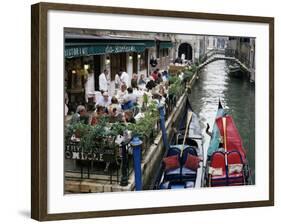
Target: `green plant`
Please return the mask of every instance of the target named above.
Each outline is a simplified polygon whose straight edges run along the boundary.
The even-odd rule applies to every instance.
[[[116,146],[115,141],[114,143],[115,138],[121,131],[121,125],[118,126],[117,124],[115,125],[113,131],[110,127],[106,117],[100,119],[100,121],[97,125],[93,126],[90,126],[89,125],[90,129],[87,134],[82,137],[80,143],[81,146],[83,147],[84,151],[90,151],[94,148],[98,149],[99,148],[103,149],[104,148],[115,148]]]
[[[148,95],[145,93],[144,92],[143,98],[143,102],[141,110],[144,111],[148,110],[147,109],[148,99]]]
[[[139,119],[136,123],[128,123],[126,126],[123,122],[109,123],[109,120],[107,116],[100,117],[98,124],[94,126],[84,124],[80,123],[76,123],[71,125],[65,125],[65,142],[70,141],[71,136],[78,133],[80,138],[80,142],[79,143],[83,150],[87,152],[91,151],[92,149],[103,148],[113,148],[118,147],[115,143],[115,139],[117,135],[122,135],[126,129],[132,131],[132,135],[138,135],[142,138],[149,138],[157,121],[159,118],[159,113],[157,107],[157,103],[153,101],[148,104],[143,118]]]
[[[143,97],[143,101],[147,106],[148,100],[148,95],[145,93],[144,93]]]
[[[183,77],[183,81],[185,82],[189,81],[192,77],[194,73],[195,72],[193,72],[189,70],[185,70],[184,73]]]
[[[111,133],[113,136],[122,135],[123,135],[123,134],[126,129],[126,127],[124,123],[118,122],[116,122],[112,124],[110,128]]]
[[[190,71],[194,72],[193,73],[197,71],[198,67],[198,66],[194,64],[192,65],[191,66]]]
[[[144,117],[140,118],[135,124],[131,123],[129,123],[127,127],[128,129],[128,130],[132,131],[133,135],[139,135],[141,138],[148,137],[151,135],[153,128],[153,127],[156,123],[156,122],[159,118],[159,113],[158,111],[156,102],[152,102],[148,105],[146,113],[145,111],[144,113]]]
[[[77,122],[78,123],[70,124],[66,125],[64,129],[64,134],[65,142],[68,142],[72,136],[72,135],[76,135],[76,137],[82,138],[84,136],[88,133],[91,127],[91,126],[88,125],[83,123]]]
[[[168,78],[169,82],[169,85],[173,84],[180,78],[176,75],[174,76],[169,76],[169,80]]]
[[[169,86],[168,93],[170,95],[178,96],[182,92],[183,88],[182,82],[180,78],[178,76],[177,79]]]
[[[64,140],[66,143],[70,141],[70,139],[74,132],[73,131],[73,125],[68,125],[70,124],[66,125],[65,124],[64,131]]]

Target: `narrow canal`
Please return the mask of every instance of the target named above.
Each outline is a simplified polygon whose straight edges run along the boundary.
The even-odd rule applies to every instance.
[[[205,129],[208,122],[212,130],[215,119],[216,112],[218,107],[218,100],[221,100],[222,104],[233,117],[235,123],[242,138],[244,147],[246,150],[247,156],[252,173],[252,184],[255,184],[255,87],[254,83],[250,83],[247,78],[238,78],[229,76],[226,61],[217,61],[208,65],[200,72],[199,77],[200,77],[192,88],[192,92],[190,98],[191,103],[194,111],[199,115],[202,126]],[[204,130],[204,149],[207,150],[210,138]]]

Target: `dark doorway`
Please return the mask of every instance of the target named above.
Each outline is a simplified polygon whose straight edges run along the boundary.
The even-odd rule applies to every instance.
[[[181,57],[183,53],[185,55],[185,59],[188,60],[192,60],[192,48],[190,44],[186,43],[182,43],[179,47],[178,53],[178,57],[182,58]]]
[[[114,80],[115,76],[120,70],[121,69],[126,70],[126,53],[119,53],[117,54],[111,54],[110,57],[111,65],[110,63],[111,69],[111,80]]]
[[[138,55],[135,51],[133,54],[133,73],[136,73],[137,75],[138,71],[138,60],[137,55]]]
[[[99,76],[101,73],[101,56],[99,55],[94,55],[94,78],[95,86],[95,90],[98,90],[99,88]]]

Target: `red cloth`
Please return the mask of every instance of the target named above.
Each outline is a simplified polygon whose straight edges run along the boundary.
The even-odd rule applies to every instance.
[[[151,74],[155,82],[158,78],[158,73],[156,72],[154,72]]]
[[[244,162],[246,158],[245,149],[244,151],[242,140],[238,131],[231,116],[227,115],[228,116],[222,117],[220,117],[216,119],[216,123],[220,131],[221,136],[224,141],[224,136],[223,119],[224,118],[226,119],[225,123],[226,125],[226,145],[227,151],[236,150],[238,150],[240,153],[242,157],[242,158]],[[225,147],[225,144],[222,145]]]
[[[184,165],[186,169],[187,168],[191,170],[196,171],[197,171],[198,167],[199,169],[200,158],[191,154],[188,154],[187,159]]]
[[[178,159],[178,155],[173,155],[175,156],[170,156],[163,159],[163,161],[165,165],[165,170],[176,169],[180,167],[180,164]]]
[[[218,152],[214,152],[211,159],[211,163],[210,165],[211,167],[216,169],[217,168],[222,168],[223,175],[225,175],[225,168],[226,170],[225,163],[225,154],[222,152],[216,151]]]

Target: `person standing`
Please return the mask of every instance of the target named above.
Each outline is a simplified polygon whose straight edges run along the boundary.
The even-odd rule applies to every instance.
[[[108,91],[108,85],[109,83],[107,78],[108,74],[108,72],[105,68],[104,72],[99,75],[99,90]]]
[[[130,85],[129,81],[129,77],[128,73],[126,73],[122,68],[120,71],[121,75],[120,79],[122,83],[126,85],[128,88],[130,86],[129,83]]]
[[[117,73],[115,76],[115,91],[117,91],[120,87],[121,84],[120,73]]]
[[[86,103],[91,102],[93,102],[93,98],[95,93],[95,87],[94,76],[94,72],[93,68],[89,69],[88,68],[88,73],[85,84],[85,97]]]
[[[64,113],[65,111],[65,116],[67,116],[69,109],[68,107],[69,99],[67,92],[65,91],[64,97],[65,101],[65,108]]]
[[[157,66],[157,64],[158,64],[156,59],[153,57],[150,59],[150,64],[153,68]]]
[[[131,86],[133,89],[137,89],[138,87],[138,75],[135,73],[134,73],[131,80]]]

